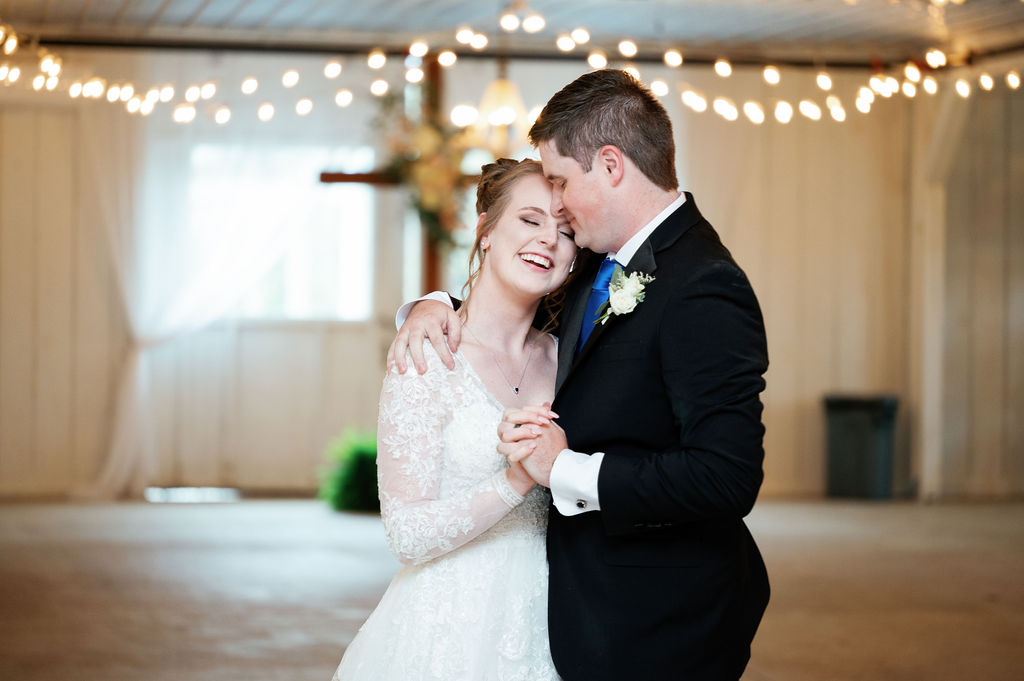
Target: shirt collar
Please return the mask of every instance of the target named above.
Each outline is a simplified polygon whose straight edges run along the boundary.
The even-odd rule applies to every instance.
[[[686,201],[685,193],[679,191],[679,196],[653,219],[629,239],[617,253],[608,253],[606,257],[615,259],[618,263],[624,267],[628,266],[629,262],[642,245],[662,222]]]

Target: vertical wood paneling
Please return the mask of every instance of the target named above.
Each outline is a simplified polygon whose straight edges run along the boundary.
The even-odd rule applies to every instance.
[[[968,473],[968,462],[966,456],[949,456],[950,452],[966,452],[972,439],[969,406],[971,402],[970,359],[973,355],[971,345],[973,338],[969,332],[973,319],[971,295],[971,242],[966,228],[973,220],[968,202],[961,199],[965,193],[961,190],[950,198],[947,208],[947,229],[946,272],[947,292],[944,337],[945,341],[944,422],[945,463],[943,470],[946,491],[953,494],[964,493]],[[970,186],[970,165],[972,140],[970,136],[960,148],[949,181],[950,190]]]
[[[36,471],[36,451],[33,439],[35,419],[35,337],[37,326],[35,301],[36,283],[34,268],[36,209],[36,127],[33,115],[29,110],[12,108],[0,112],[2,117],[0,147],[3,151],[0,161],[0,260],[0,483],[13,490],[28,486]]]
[[[1020,400],[1024,378],[1024,306],[1022,302],[1024,250],[1021,246],[1024,221],[1020,188],[1024,182],[1021,135],[1024,128],[1024,109],[1020,92],[980,93],[972,100],[967,132],[947,189],[948,232],[947,271],[947,307],[944,412],[944,491],[945,495],[1000,496],[1024,493],[1020,428],[1024,407]]]
[[[1007,97],[1006,133],[1008,140],[1006,170],[1007,224],[1006,313],[1006,363],[1007,371],[1004,428],[1006,475],[1012,485],[1011,489],[1018,493],[1024,489],[1024,381],[1024,193],[1018,190],[1024,186],[1024,96]]]
[[[970,143],[972,177],[969,185],[971,220],[959,227],[969,234],[971,265],[970,294],[973,300],[971,338],[971,401],[968,406],[972,423],[972,436],[968,443],[971,464],[968,488],[973,493],[990,494],[998,491],[1003,442],[1002,415],[1004,372],[1005,317],[1004,275],[1005,193],[1008,187],[1000,180],[1005,162],[1005,125],[1003,101],[997,94],[980,92],[974,102],[974,118],[985,125],[973,125]]]
[[[63,492],[73,482],[72,445],[72,379],[73,371],[72,286],[74,251],[73,220],[73,159],[70,154],[73,130],[73,113],[64,109],[37,114],[37,156],[35,186],[44,189],[36,194],[36,247],[34,257],[37,317],[36,346],[38,354],[35,376],[35,441],[38,460],[38,487],[47,491]]]
[[[97,191],[93,183],[96,176],[95,161],[82,152],[81,125],[78,121],[73,145],[76,155],[76,200],[73,225],[75,240],[75,269],[73,310],[74,340],[73,347],[73,431],[74,479],[78,485],[92,481],[107,453],[116,386],[123,359],[125,336],[123,309],[110,258],[110,253]]]
[[[310,326],[298,325],[294,329],[275,332],[254,330],[242,335],[238,351],[242,367],[259,367],[256,371],[242,371],[238,377],[237,407],[239,411],[239,455],[236,484],[249,488],[303,489],[310,487],[309,452],[314,449],[312,426],[316,421],[321,354],[320,334]]]

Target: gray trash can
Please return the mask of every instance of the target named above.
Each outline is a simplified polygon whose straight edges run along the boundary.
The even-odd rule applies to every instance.
[[[893,494],[893,457],[895,426],[898,398],[893,395],[863,396],[841,395],[829,395],[824,398],[827,421],[827,494],[831,497],[890,499]]]

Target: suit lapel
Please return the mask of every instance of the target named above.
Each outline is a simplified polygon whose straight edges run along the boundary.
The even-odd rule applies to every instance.
[[[574,357],[575,346],[581,331],[587,298],[602,256],[593,257],[580,271],[581,284],[571,296],[563,313],[564,333],[560,335],[560,340],[556,386],[556,397],[572,371],[583,361],[609,327],[627,321],[612,315],[605,324],[598,324],[577,356]],[[635,253],[625,271],[627,275],[638,272],[653,276],[657,268],[656,253],[672,245],[692,226],[703,220],[691,193],[685,191],[686,201],[660,225]]]
[[[581,331],[587,300],[596,271],[601,259],[590,254],[580,265],[580,270],[574,286],[570,286],[567,297],[566,306],[562,313],[563,327],[559,335],[558,368],[556,379],[556,393],[566,378],[573,364],[573,357],[576,345]]]

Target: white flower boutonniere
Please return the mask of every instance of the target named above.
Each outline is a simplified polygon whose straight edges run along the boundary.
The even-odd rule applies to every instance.
[[[616,264],[609,285],[609,300],[600,307],[598,313],[600,315],[594,323],[604,324],[612,314],[623,315],[632,312],[645,297],[645,285],[655,280],[653,276],[637,272],[626,276],[622,267]]]

